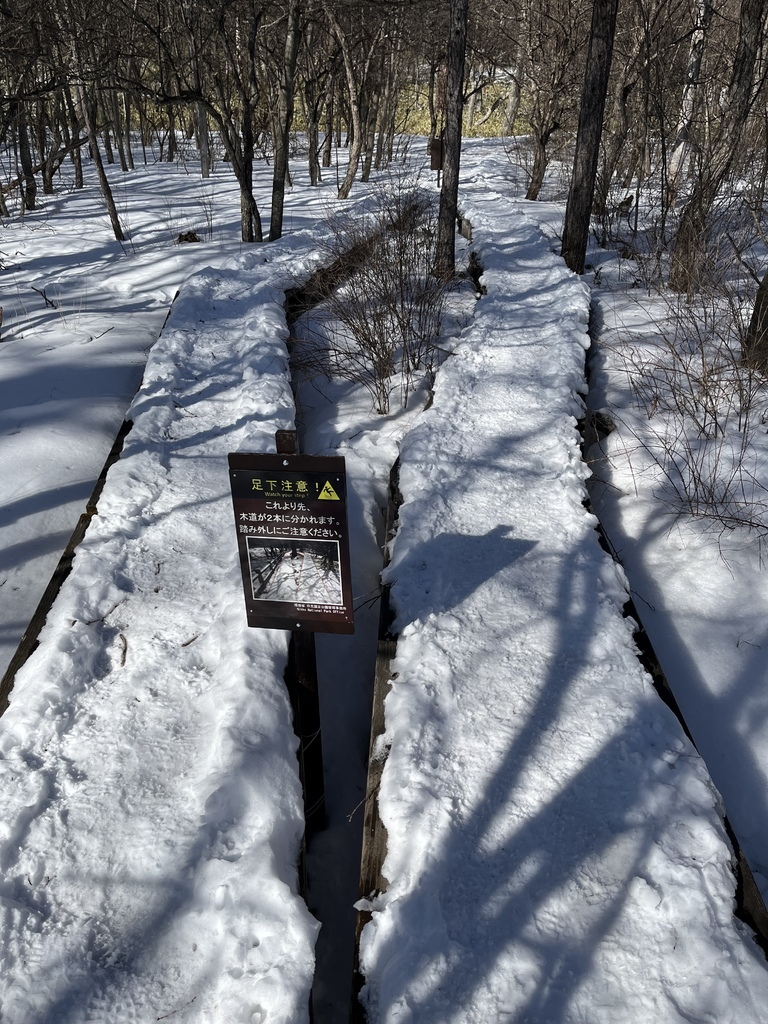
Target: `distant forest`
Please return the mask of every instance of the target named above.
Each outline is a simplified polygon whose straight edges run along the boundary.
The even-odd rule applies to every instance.
[[[53,193],[57,172],[69,160],[75,188],[82,185],[82,156],[89,151],[108,198],[104,161],[130,172],[136,160],[176,160],[193,151],[205,177],[219,159],[229,163],[240,187],[243,241],[280,238],[289,154],[300,136],[312,184],[333,173],[343,199],[355,183],[402,155],[403,138],[410,133],[437,139],[444,130],[451,32],[457,15],[465,19],[466,47],[462,71],[463,133],[501,135],[509,140],[510,158],[525,170],[528,200],[539,198],[549,167],[571,167],[584,89],[594,11],[616,5],[615,0],[282,0],[0,0],[0,216],[8,218],[36,208],[39,193]],[[596,174],[590,185],[591,215],[604,233],[619,219],[636,233],[643,206],[651,208],[653,245],[671,251],[670,283],[676,291],[696,292],[711,261],[711,233],[725,206],[729,225],[744,223],[761,232],[768,174],[768,110],[765,0],[620,0],[607,84]],[[253,193],[253,162],[265,157],[275,169],[269,227],[265,226]],[[109,211],[117,238],[122,232],[113,203]]]

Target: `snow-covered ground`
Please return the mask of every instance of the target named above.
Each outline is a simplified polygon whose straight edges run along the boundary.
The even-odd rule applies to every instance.
[[[131,237],[123,246],[112,238],[96,183],[81,192],[63,190],[57,197],[41,197],[41,209],[18,222],[4,225],[0,237],[0,306],[4,310],[0,350],[0,471],[0,676],[11,658],[90,494],[127,408],[139,384],[149,349],[157,337],[179,284],[201,262],[200,246],[173,244],[182,230],[202,227],[203,209],[199,201],[220,192],[232,205],[236,192],[225,174],[206,184],[175,164],[140,167],[129,176],[112,175],[122,220]],[[237,251],[236,223],[223,220],[224,202],[218,202],[212,242],[205,244],[205,261],[219,261],[225,253]]]
[[[491,143],[467,144],[461,205],[473,223],[487,293],[438,376],[433,408],[378,418],[359,394],[330,386],[304,414],[305,446],[348,457],[354,590],[362,618],[376,617],[368,602],[386,473],[400,447],[403,505],[389,573],[400,636],[384,739],[389,751],[379,800],[388,835],[387,893],[370,895],[373,918],[363,933],[364,998],[372,1021],[471,1021],[762,1024],[768,1002],[768,968],[749,932],[733,917],[734,881],[718,796],[702,761],[637,664],[630,622],[622,618],[625,578],[600,548],[588,513],[575,419],[581,414],[589,293],[552,252],[562,208],[513,199],[507,158]],[[225,462],[228,451],[274,451],[274,431],[293,424],[281,293],[319,260],[316,238],[329,193],[312,193],[297,166],[289,232],[282,242],[228,255],[185,281],[131,406],[132,430],[34,654],[22,670],[0,726],[0,1018],[16,1024],[106,1024],[165,1019],[192,1024],[306,1021],[318,926],[296,891],[302,810],[288,700],[282,682],[288,638],[280,631],[247,630]],[[179,253],[165,237],[140,283],[141,249],[118,260],[132,302],[159,311],[191,267],[166,267]],[[344,686],[368,655],[349,637],[327,637],[319,656],[339,684],[326,698],[325,715],[355,722],[363,699],[346,719]],[[37,333],[20,312],[0,349],[0,382],[34,372],[21,347]],[[18,405],[14,470],[36,465],[40,449],[39,413]],[[47,275],[55,280],[59,226],[75,196],[61,196],[48,226]],[[365,738],[356,734],[328,751],[335,777],[365,749]],[[33,219],[4,228],[2,248],[20,247]],[[195,179],[173,171],[165,193],[178,203]],[[39,512],[41,485],[27,480],[18,496]],[[111,321],[87,326],[87,354]],[[74,345],[66,332],[49,338],[54,353]],[[2,546],[30,541],[5,525]],[[122,297],[113,291],[108,309],[119,318]],[[69,431],[73,404],[65,408],[58,430]],[[336,802],[354,812],[353,790]],[[97,255],[110,249],[104,223]],[[20,255],[14,288],[25,288]]]
[[[40,209],[0,228],[0,307],[3,311],[0,342],[0,677],[4,672],[69,539],[110,450],[127,407],[139,385],[149,349],[156,340],[180,284],[194,269],[214,265],[241,251],[238,189],[229,169],[223,165],[206,182],[184,164],[155,163],[125,175],[110,167],[121,222],[130,240],[123,244],[114,241],[95,179],[82,191],[71,190],[64,178],[59,196],[40,198]],[[286,223],[294,232],[321,218],[331,202],[331,189],[287,198]],[[192,230],[203,240],[201,244],[176,244],[180,234]],[[265,176],[258,200],[267,202],[270,182]]]
[[[602,255],[600,274],[605,285],[594,294],[600,336],[592,362],[592,408],[605,411],[616,428],[588,453],[595,471],[594,506],[631,581],[635,605],[694,740],[726,805],[727,812],[766,903],[768,898],[768,592],[765,557],[768,485],[768,389],[737,363],[723,338],[707,339],[691,329],[691,313],[685,303],[644,290],[618,259]],[[762,522],[762,528],[747,529],[736,521],[749,518]],[[714,320],[711,298],[700,317]],[[679,390],[689,378],[695,387],[684,393]],[[634,389],[629,386],[628,368],[633,368]]]
[[[434,405],[402,442],[400,526],[388,571],[400,635],[383,741],[390,749],[378,798],[388,837],[387,892],[369,901],[374,917],[363,933],[364,995],[372,1021],[400,1021],[759,1021],[764,1018],[768,976],[762,955],[732,916],[730,853],[718,816],[719,802],[707,771],[636,661],[631,623],[620,614],[626,594],[624,577],[599,546],[593,520],[581,504],[586,492],[577,432],[589,303],[588,291],[549,249],[562,209],[510,200],[504,164],[468,158],[461,206],[472,222],[487,293],[453,358],[440,371]]]

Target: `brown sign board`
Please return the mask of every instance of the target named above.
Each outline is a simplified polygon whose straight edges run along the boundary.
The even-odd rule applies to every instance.
[[[430,170],[443,170],[443,139],[439,137],[429,140]]]
[[[248,623],[252,627],[343,633],[354,633],[347,519],[347,489],[344,457],[238,453],[229,455],[229,470]]]

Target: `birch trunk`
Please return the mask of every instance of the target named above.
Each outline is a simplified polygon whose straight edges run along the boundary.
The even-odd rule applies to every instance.
[[[763,25],[767,0],[742,0],[739,23],[739,35],[729,87],[723,104],[719,130],[712,141],[689,200],[682,213],[672,254],[669,284],[673,290],[691,295],[702,285],[708,238],[707,225],[710,211],[720,189],[725,181],[740,143],[741,134],[754,100],[755,68],[763,37]]]
[[[713,15],[712,0],[699,0],[695,24],[691,39],[688,65],[676,133],[669,159],[667,177],[668,201],[672,203],[679,187],[679,182],[689,149],[690,131],[693,123],[700,83],[701,67],[707,39],[707,34]]]
[[[462,132],[463,90],[468,13],[468,0],[451,0],[449,36],[447,54],[447,67],[443,161],[443,173],[438,220],[436,246],[436,276],[446,281],[455,275],[455,241]]]

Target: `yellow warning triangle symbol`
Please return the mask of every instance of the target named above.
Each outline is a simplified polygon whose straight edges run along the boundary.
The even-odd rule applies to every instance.
[[[319,500],[341,500],[329,481],[327,481],[324,486],[319,495]]]

